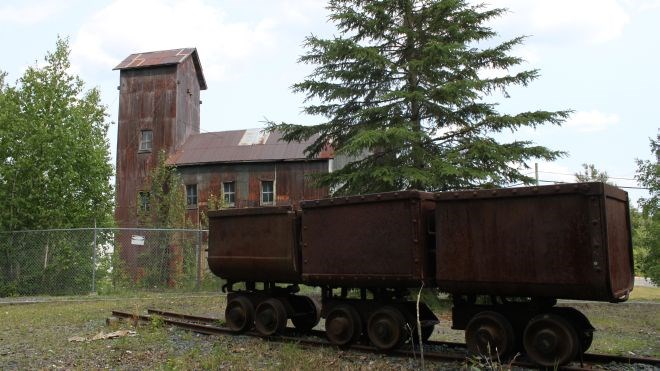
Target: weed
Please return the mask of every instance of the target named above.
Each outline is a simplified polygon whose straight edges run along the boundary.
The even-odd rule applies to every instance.
[[[156,315],[152,315],[151,318],[150,323],[150,327],[153,329],[158,329],[163,327],[165,323],[163,318],[160,316]]]

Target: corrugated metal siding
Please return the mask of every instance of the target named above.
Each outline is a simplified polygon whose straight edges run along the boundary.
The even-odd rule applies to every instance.
[[[175,135],[177,144],[169,154],[173,153],[181,148],[189,137],[200,132],[200,109],[199,105],[200,99],[200,92],[199,85],[196,80],[196,72],[193,60],[189,58],[178,66],[177,73],[177,100],[176,111],[177,125]]]
[[[206,210],[208,200],[211,194],[221,196],[223,182],[235,182],[236,204],[237,208],[260,206],[261,188],[261,180],[275,180],[276,206],[293,205],[298,205],[301,200],[322,198],[328,195],[328,188],[317,188],[309,179],[307,175],[320,172],[327,172],[328,165],[327,160],[314,161],[279,162],[269,163],[245,163],[204,165],[179,168],[179,171],[185,184],[197,184],[198,198],[198,205],[200,210]],[[190,210],[188,216],[196,223],[198,210]]]
[[[120,88],[118,124],[117,157],[117,193],[116,220],[120,226],[136,226],[137,191],[149,188],[145,181],[150,170],[157,162],[157,156],[158,150],[172,144],[172,138],[166,134],[170,131],[176,119],[175,101],[176,95],[175,66],[167,66],[150,69],[122,71],[120,75]],[[139,153],[140,134],[141,130],[153,130],[152,152]]]
[[[149,173],[157,164],[159,152],[164,149],[169,156],[182,147],[188,137],[199,132],[199,85],[193,60],[189,58],[181,64],[148,68],[122,70],[120,74],[120,84],[117,165],[117,195],[116,220],[121,227],[133,227],[137,225],[137,195],[140,190],[146,190],[150,187],[147,183]],[[140,134],[141,130],[153,130],[152,152],[139,153]]]

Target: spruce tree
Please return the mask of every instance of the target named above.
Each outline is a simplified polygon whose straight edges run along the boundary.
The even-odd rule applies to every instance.
[[[506,185],[520,182],[529,183],[533,180],[522,173],[530,159],[552,160],[564,154],[527,141],[504,142],[496,138],[498,133],[547,124],[561,124],[571,112],[530,111],[512,115],[497,113],[497,104],[486,102],[484,98],[495,93],[508,97],[507,88],[516,85],[526,86],[539,75],[538,70],[529,70],[491,78],[480,76],[487,69],[509,70],[522,62],[521,58],[510,55],[512,49],[523,42],[523,36],[492,46],[487,46],[497,34],[484,23],[502,15],[506,9],[488,9],[480,5],[469,5],[465,0],[330,0],[328,8],[340,35],[328,40],[311,35],[305,41],[307,51],[298,62],[315,65],[315,69],[305,80],[294,85],[293,91],[306,94],[305,113],[325,117],[325,122],[310,126],[269,122],[269,129],[284,132],[283,140],[296,141],[316,138],[305,152],[310,158],[317,155],[329,144],[337,154],[355,159],[339,171],[317,176],[318,185],[330,186],[335,194],[355,194],[406,189],[416,189],[433,191]]]

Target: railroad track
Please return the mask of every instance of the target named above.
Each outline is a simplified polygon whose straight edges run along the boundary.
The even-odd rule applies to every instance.
[[[190,315],[153,309],[148,309],[146,315],[119,311],[112,311],[113,317],[135,321],[149,322],[157,318],[165,324],[208,335],[215,335],[236,334],[231,329],[219,325],[219,319],[214,318]],[[600,369],[604,366],[612,363],[630,365],[646,366],[650,369],[657,369],[660,365],[660,359],[643,357],[635,357],[595,354],[583,354],[581,362],[574,362],[561,368],[565,370],[592,370],[596,368]],[[425,343],[424,358],[428,360],[434,360],[448,362],[464,362],[468,356],[465,344],[452,342],[430,341]],[[269,341],[286,342],[294,342],[305,347],[335,347],[335,345],[326,340],[324,332],[315,329],[302,335],[291,328],[287,328],[283,333],[277,336],[266,337]],[[405,357],[419,357],[419,349],[411,349],[402,348],[387,352],[391,355]],[[383,352],[370,345],[358,343],[344,349],[373,353],[381,353]],[[509,363],[512,366],[526,368],[537,368],[539,367],[524,359],[517,359]],[[253,331],[242,334],[256,337],[265,338],[260,333]]]

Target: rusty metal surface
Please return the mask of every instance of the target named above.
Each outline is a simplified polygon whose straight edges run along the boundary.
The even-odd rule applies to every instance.
[[[423,281],[428,285],[432,276],[432,264],[428,253],[433,244],[427,232],[432,214],[433,202],[431,193],[409,191],[302,202],[302,239],[303,281],[312,284],[327,284],[335,286],[370,287],[417,287]]]
[[[185,184],[197,184],[198,200],[198,208],[188,209],[187,213],[190,220],[196,225],[200,212],[207,209],[207,201],[212,194],[217,197],[221,196],[224,182],[235,182],[235,208],[258,207],[260,203],[261,180],[275,180],[275,206],[282,206],[291,205],[296,207],[301,200],[326,197],[328,193],[327,187],[315,187],[308,175],[327,171],[329,164],[325,161],[286,161],[288,162],[257,163],[216,164],[182,167],[178,169]]]
[[[176,145],[176,137],[172,134],[176,121],[176,66],[168,66],[149,69],[121,71],[120,78],[121,89],[119,95],[119,104],[116,177],[117,185],[116,189],[117,195],[116,220],[120,227],[137,227],[137,209],[138,191],[145,190],[149,187],[146,180],[150,170],[156,165],[158,152],[162,149],[167,149]],[[153,130],[153,149],[148,152],[139,152],[140,130]]]
[[[213,273],[224,279],[235,281],[259,281],[296,283],[300,281],[300,255],[297,244],[297,231],[296,216],[290,207],[232,209],[209,212],[209,238],[208,261],[209,267]]]
[[[203,133],[191,136],[179,151],[174,154],[168,161],[172,164],[178,166],[219,163],[240,162],[255,162],[289,160],[307,160],[304,150],[317,138],[313,137],[306,141],[288,143],[280,140],[282,136],[280,132],[271,132],[265,143],[246,145],[239,144],[246,134],[246,130],[234,130],[230,131]],[[319,158],[326,159],[334,157],[331,151],[322,152]]]
[[[621,248],[623,246],[632,246],[630,230],[629,207],[627,202],[625,203],[610,197],[606,197],[604,201],[606,206],[606,216],[605,214],[608,258],[607,264],[610,277],[610,287],[612,298],[626,297],[633,288],[634,280],[633,256],[630,250]]]
[[[436,194],[436,217],[437,283],[440,288],[449,292],[491,294],[509,296],[535,296],[610,301],[618,296],[617,291],[632,289],[632,271],[622,268],[631,264],[630,225],[623,222],[627,217],[627,196],[623,191],[598,183],[586,183],[498,190],[451,192]],[[614,278],[610,277],[610,269],[614,272]]]
[[[194,65],[200,89],[204,91],[207,87],[203,73],[198,53],[196,48],[180,48],[171,50],[155,51],[131,54],[112,70],[118,70],[137,69],[161,66],[176,65],[182,63],[191,57]]]

